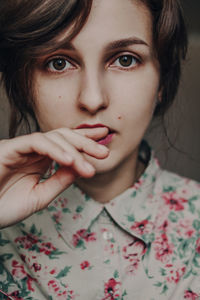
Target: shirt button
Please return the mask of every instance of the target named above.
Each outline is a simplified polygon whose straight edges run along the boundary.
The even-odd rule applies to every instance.
[[[106,231],[104,232],[103,233],[103,237],[105,240],[109,240],[113,238],[113,236],[112,232]]]

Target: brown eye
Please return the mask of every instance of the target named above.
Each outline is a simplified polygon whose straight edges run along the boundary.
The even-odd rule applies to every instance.
[[[73,67],[72,64],[65,59],[63,58],[56,58],[49,61],[47,66],[48,66],[49,71],[54,72],[61,72],[65,70]]]
[[[138,59],[131,55],[123,55],[119,57],[114,61],[113,65],[119,67],[127,68],[136,66],[138,63]]]
[[[129,67],[132,63],[134,58],[132,57],[134,56],[128,55],[123,55],[125,56],[122,56],[119,58],[119,62],[121,66],[125,67]]]
[[[66,61],[63,59],[55,59],[57,60],[53,60],[52,64],[54,68],[55,69],[59,71],[64,69],[66,65]]]

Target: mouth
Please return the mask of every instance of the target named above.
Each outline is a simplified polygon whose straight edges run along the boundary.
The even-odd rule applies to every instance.
[[[76,129],[89,128],[93,128],[104,127],[108,128],[109,127],[103,124],[99,124],[101,123],[97,124],[82,124],[77,127],[76,128]]]
[[[76,129],[89,128],[97,128],[102,127],[102,128],[104,127],[108,129],[108,134],[102,138],[96,141],[99,144],[104,145],[108,145],[112,140],[115,134],[115,131],[106,125],[99,123],[97,124],[82,124],[77,127],[76,128]]]
[[[111,131],[109,131],[107,135],[108,136],[106,136],[103,138],[97,141],[98,144],[105,145],[109,145],[107,144],[111,143],[112,140],[115,133]]]

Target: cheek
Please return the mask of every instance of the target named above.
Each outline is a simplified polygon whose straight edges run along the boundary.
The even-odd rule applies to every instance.
[[[73,102],[74,104],[75,93],[76,89],[73,88],[72,84],[66,86],[66,80],[46,80],[41,76],[37,76],[37,79],[35,83],[35,111],[38,122],[43,131],[54,129],[59,127],[68,126],[70,125],[70,119],[73,113],[74,107]]]
[[[127,118],[129,118],[129,114],[133,118],[145,117],[145,115],[152,115],[154,110],[157,98],[158,90],[158,85],[156,80],[155,83],[142,82],[139,80],[135,80],[130,82],[127,81],[123,83],[119,84],[115,84],[115,88],[112,89],[112,103],[116,103],[115,104],[119,113],[118,120],[120,120],[122,115],[126,115]]]

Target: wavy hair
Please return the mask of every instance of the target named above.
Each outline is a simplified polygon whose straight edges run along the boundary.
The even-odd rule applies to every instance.
[[[32,79],[32,68],[37,57],[57,49],[62,45],[54,42],[63,31],[69,28],[69,33],[67,40],[69,41],[78,34],[83,26],[86,22],[91,9],[92,0],[5,0],[0,0],[0,70],[2,73],[2,79],[7,93],[11,108],[9,132],[10,137],[14,137],[23,120],[30,130],[29,115],[35,122],[36,126],[36,130],[40,130],[34,112],[34,105]],[[185,59],[187,48],[187,35],[181,7],[179,0],[131,0],[142,2],[151,12],[153,24],[153,35],[155,51],[160,65],[160,86],[162,93],[162,98],[155,110],[155,115],[163,115],[173,101],[177,91],[181,72],[181,60]]]

